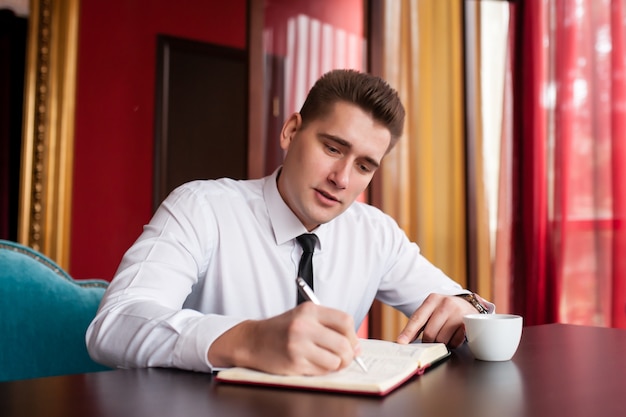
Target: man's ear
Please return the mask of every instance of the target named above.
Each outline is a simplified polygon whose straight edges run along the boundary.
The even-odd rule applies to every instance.
[[[296,112],[291,115],[285,122],[282,128],[280,135],[280,146],[283,150],[287,150],[296,133],[301,127],[302,123],[302,119],[300,114]]]

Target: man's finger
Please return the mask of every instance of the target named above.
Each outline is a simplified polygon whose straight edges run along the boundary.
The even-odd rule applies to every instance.
[[[397,342],[404,344],[409,343],[417,338],[425,329],[428,320],[432,312],[432,308],[427,300],[415,311],[397,338]]]

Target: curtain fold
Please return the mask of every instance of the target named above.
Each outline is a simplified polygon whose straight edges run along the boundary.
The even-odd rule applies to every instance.
[[[512,244],[515,255],[513,260],[514,280],[513,310],[525,316],[525,324],[530,325],[553,321],[554,315],[547,311],[548,306],[555,306],[555,299],[549,285],[547,270],[547,204],[546,171],[547,151],[546,140],[547,112],[544,105],[543,96],[547,74],[547,60],[545,39],[547,38],[546,1],[523,2],[518,18],[519,40],[516,61],[518,62],[514,87],[514,168],[513,179],[514,235]]]
[[[495,229],[493,256],[493,264],[491,280],[493,287],[493,296],[492,300],[497,306],[499,312],[507,313],[512,311],[512,265],[513,249],[511,244],[513,228],[513,190],[511,186],[513,173],[513,94],[514,72],[516,65],[515,47],[517,38],[516,26],[518,9],[517,4],[509,3],[507,8],[508,16],[505,59],[504,60],[504,78],[502,88],[502,109],[500,139],[499,166],[497,185],[498,194],[496,198],[497,213],[494,217]]]
[[[511,117],[513,54],[515,37],[513,16],[515,3],[467,0],[465,4],[465,111],[466,119],[467,203],[468,286],[497,305],[500,312],[510,311],[511,255],[511,169],[512,137]]]
[[[382,185],[382,208],[395,218],[411,239],[417,242],[426,257],[462,285],[466,285],[464,124],[463,101],[462,3],[455,0],[424,0],[417,2],[409,0],[384,0],[384,16],[383,75],[399,93],[406,107],[407,117],[404,136],[393,151],[387,156],[381,169]],[[404,318],[383,308],[382,338],[394,339],[405,322]]]
[[[613,207],[613,226],[614,236],[612,244],[613,265],[612,282],[612,303],[611,318],[613,327],[626,328],[626,193],[624,189],[624,180],[626,180],[626,0],[612,0],[611,5],[610,21],[612,45],[611,54],[611,79],[612,85],[611,104],[611,125],[613,140],[611,166],[611,174],[614,179],[612,185]]]
[[[492,290],[491,257],[491,249],[489,231],[489,213],[487,193],[485,181],[485,155],[483,151],[485,144],[484,140],[485,128],[483,121],[484,88],[482,78],[484,72],[482,44],[481,40],[483,33],[481,24],[482,18],[482,2],[466,2],[465,9],[466,30],[465,35],[465,80],[466,90],[465,109],[467,134],[466,135],[467,185],[468,244],[468,285],[486,299],[493,300]]]

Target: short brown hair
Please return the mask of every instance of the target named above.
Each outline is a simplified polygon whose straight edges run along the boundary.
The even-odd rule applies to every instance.
[[[404,128],[405,110],[397,93],[388,83],[381,78],[370,74],[360,72],[355,70],[337,69],[326,73],[316,82],[309,92],[300,112],[304,125],[308,122],[325,116],[336,102],[342,101],[355,104],[363,110],[371,114],[375,120],[385,125],[391,135],[391,140],[388,150],[392,148],[401,136]]]

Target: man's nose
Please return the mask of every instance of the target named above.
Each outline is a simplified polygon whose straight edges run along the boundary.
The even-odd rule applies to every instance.
[[[333,183],[336,187],[340,189],[344,189],[348,187],[351,172],[351,168],[352,164],[346,160],[342,160],[336,162],[333,167],[333,169],[329,177],[329,181]]]

